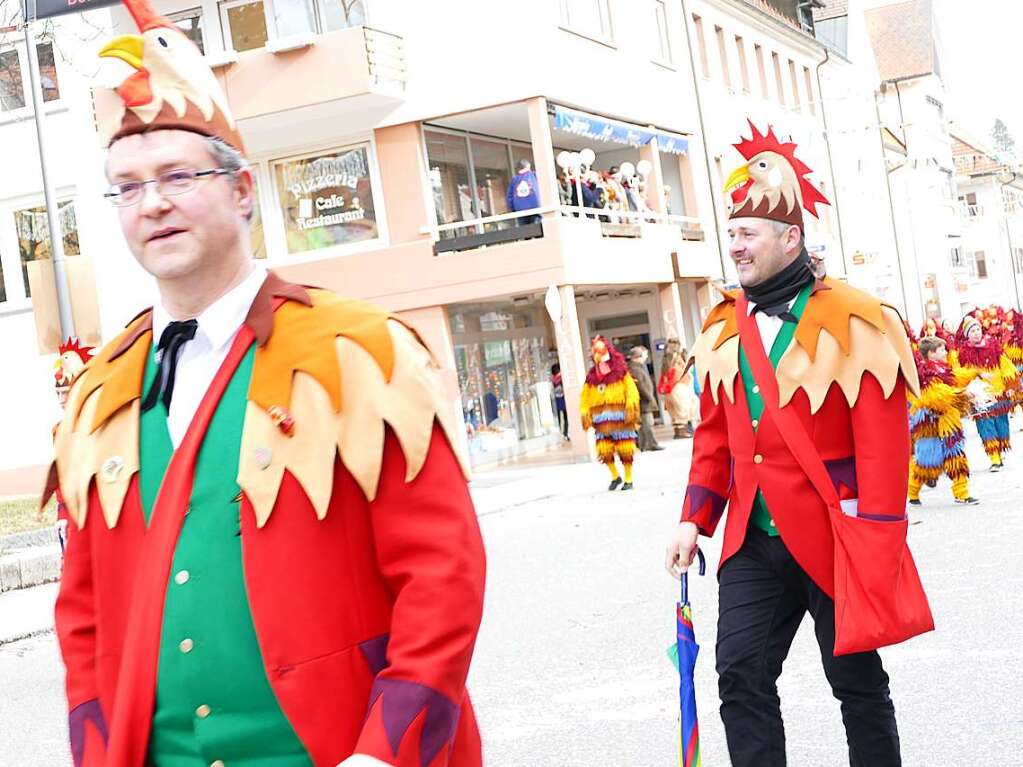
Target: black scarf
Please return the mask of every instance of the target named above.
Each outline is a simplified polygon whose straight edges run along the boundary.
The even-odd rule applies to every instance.
[[[754,313],[760,311],[772,317],[779,317],[783,320],[794,323],[799,321],[790,311],[790,305],[804,287],[814,282],[816,278],[811,266],[811,261],[808,253],[804,247],[793,262],[771,277],[756,285],[743,288],[746,299],[755,304]]]

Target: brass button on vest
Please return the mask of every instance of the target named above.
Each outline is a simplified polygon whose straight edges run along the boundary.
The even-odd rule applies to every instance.
[[[189,581],[190,577],[190,573],[186,570],[181,570],[175,574],[174,579],[176,584],[180,585],[184,585]]]
[[[201,719],[207,718],[212,712],[211,706],[203,704],[198,706],[195,712],[196,716]]]
[[[193,640],[189,638],[186,638],[179,643],[179,649],[181,652],[186,654],[192,651],[194,644]]]

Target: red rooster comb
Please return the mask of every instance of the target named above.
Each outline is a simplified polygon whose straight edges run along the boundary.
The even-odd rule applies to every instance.
[[[62,355],[69,352],[74,352],[79,356],[83,363],[88,362],[91,358],[94,351],[94,347],[88,346],[83,346],[78,338],[69,337],[66,341],[60,344],[58,350],[58,354]]]
[[[816,218],[819,218],[815,207],[819,204],[831,205],[824,195],[805,177],[814,171],[794,155],[798,145],[792,142],[782,143],[774,133],[773,127],[769,125],[766,134],[761,134],[751,119],[747,118],[752,134],[751,138],[742,140],[733,146],[748,161],[762,152],[769,151],[780,155],[788,161],[799,179],[801,196],[804,208]]]

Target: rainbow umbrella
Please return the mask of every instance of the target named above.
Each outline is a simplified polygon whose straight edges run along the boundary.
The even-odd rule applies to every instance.
[[[688,595],[687,572],[681,575],[681,598],[676,607],[677,629],[677,642],[667,651],[679,673],[680,683],[679,690],[680,702],[679,767],[700,767],[701,763],[694,679],[694,672],[699,646],[696,642],[691,606]],[[703,553],[698,548],[699,574],[704,576],[706,569],[706,562]]]

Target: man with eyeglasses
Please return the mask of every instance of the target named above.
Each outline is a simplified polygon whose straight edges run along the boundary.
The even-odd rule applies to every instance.
[[[242,143],[223,93],[192,43],[141,0],[124,0],[142,35],[119,37],[101,51],[138,69],[116,92],[96,92],[97,120],[107,147],[108,200],[115,205],[128,247],[158,286],[159,301],[102,348],[74,382],[56,439],[56,456],[44,500],[59,486],[72,523],[55,620],[67,674],[71,748],[75,767],[373,767],[480,767],[481,742],[464,685],[482,612],[484,551],[461,460],[455,452],[451,409],[430,355],[409,327],[371,306],[287,282],[253,261],[248,228],[256,198]]]

